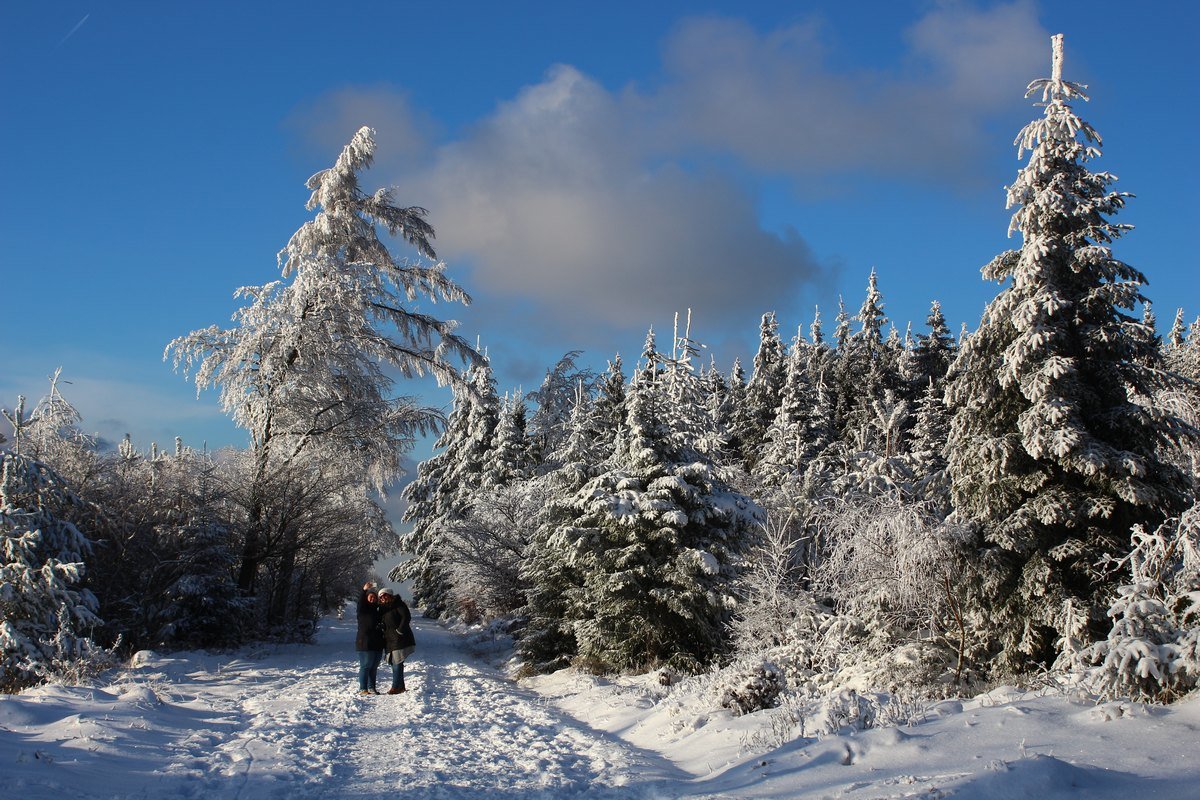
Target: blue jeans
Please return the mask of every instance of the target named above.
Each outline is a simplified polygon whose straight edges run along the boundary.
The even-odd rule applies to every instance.
[[[357,651],[359,662],[359,691],[375,690],[378,669],[382,656],[382,651]]]
[[[392,671],[392,689],[405,689],[404,674],[404,663],[401,662],[391,665]]]

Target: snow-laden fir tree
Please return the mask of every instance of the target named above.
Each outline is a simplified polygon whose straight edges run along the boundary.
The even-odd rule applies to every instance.
[[[546,463],[555,468],[570,464],[599,464],[611,456],[611,449],[605,445],[605,438],[607,421],[602,415],[595,400],[580,385],[577,390],[577,395],[568,423],[568,434],[560,449],[551,454]]]
[[[725,376],[717,367],[714,358],[703,372],[701,379],[705,410],[712,423],[714,430],[721,438],[720,450],[715,456],[720,463],[727,463],[733,459],[733,451],[729,439],[734,410],[732,406],[730,388]]]
[[[557,526],[571,517],[570,500],[580,489],[602,471],[602,466],[611,457],[616,429],[611,417],[616,409],[624,409],[624,383],[619,357],[610,363],[595,404],[580,387],[570,421],[570,432],[562,448],[551,456],[552,471],[539,480],[547,495],[546,508],[530,538],[518,570],[524,592],[526,625],[518,644],[521,657],[533,672],[549,672],[566,666],[577,653],[570,593],[582,585],[582,577],[570,553],[556,536]]]
[[[946,408],[943,388],[931,378],[926,389],[917,400],[907,456],[913,473],[912,493],[916,499],[926,501],[931,508],[944,517],[952,510],[949,484],[946,469],[945,450],[949,434],[950,419]]]
[[[531,446],[539,453],[551,453],[560,448],[568,432],[568,421],[575,403],[577,389],[582,384],[589,394],[599,379],[592,370],[577,364],[581,351],[566,352],[552,369],[548,369],[542,384],[537,391],[531,392],[525,398],[536,403],[536,408],[528,424],[528,434]]]
[[[934,300],[926,319],[928,333],[918,334],[913,350],[915,394],[920,396],[932,382],[940,390],[944,384],[944,379],[955,356],[955,338],[950,332],[939,302]]]
[[[501,405],[491,448],[487,453],[480,484],[487,488],[511,485],[530,478],[535,467],[531,445],[526,434],[528,408],[524,398],[517,393],[506,397]],[[563,427],[569,436],[569,420]]]
[[[1178,308],[1167,338],[1167,345],[1168,349],[1175,349],[1182,346],[1186,338],[1186,327],[1184,317],[1184,308]]]
[[[1099,153],[1099,134],[1075,114],[1068,101],[1086,98],[1081,85],[1062,80],[1062,38],[1055,36],[1052,78],[1032,81],[1028,94],[1040,93],[1045,115],[1027,125],[1017,138],[1018,154],[1029,151],[1029,160],[1008,190],[1008,205],[1017,207],[1010,229],[1023,235],[1022,248],[1002,253],[983,269],[984,278],[1008,283],[984,313],[980,326],[962,345],[947,393],[954,412],[948,453],[954,506],[960,518],[978,523],[984,539],[987,579],[978,598],[980,621],[995,639],[997,671],[1023,670],[1052,660],[1052,645],[1063,633],[1059,611],[1070,598],[1092,615],[1093,629],[1100,629],[1110,582],[1096,570],[1102,559],[1127,554],[1133,524],[1153,525],[1184,507],[1188,489],[1180,471],[1163,463],[1157,452],[1184,434],[1178,420],[1133,398],[1152,398],[1163,374],[1145,367],[1150,341],[1130,312],[1142,301],[1143,274],[1114,257],[1110,244],[1130,227],[1107,219],[1123,207],[1127,195],[1110,189],[1115,177],[1086,167]]]
[[[1200,382],[1200,319],[1190,328],[1184,325],[1184,310],[1180,307],[1169,335],[1164,350],[1164,356],[1167,366],[1170,370],[1192,382]],[[1195,396],[1200,397],[1200,388],[1194,385],[1189,387]]]
[[[565,591],[562,607],[582,663],[600,671],[642,670],[663,663],[694,670],[726,649],[727,623],[734,606],[733,582],[758,521],[758,507],[724,483],[713,464],[701,458],[696,449],[682,444],[670,425],[670,395],[664,391],[669,382],[651,380],[649,371],[641,368],[627,395],[627,417],[613,456],[600,474],[559,506],[560,521],[546,545],[561,554],[576,582]]]
[[[843,436],[852,448],[858,450],[872,450],[884,454],[888,445],[885,435],[879,435],[880,427],[877,423],[879,404],[884,402],[889,392],[896,394],[900,383],[898,340],[885,341],[881,329],[888,322],[883,310],[883,298],[878,288],[877,273],[873,269],[869,277],[867,292],[857,317],[860,328],[849,336],[839,353],[835,375],[837,395],[841,403]]]
[[[809,327],[809,339],[810,343],[807,349],[808,359],[807,369],[809,384],[814,387],[831,384],[833,380],[834,353],[825,339],[821,317],[820,308],[815,308],[814,318]]]
[[[403,518],[413,526],[402,538],[402,549],[412,557],[397,565],[389,575],[391,580],[412,580],[414,601],[430,616],[439,616],[448,610],[451,586],[446,560],[453,556],[447,549],[446,528],[466,517],[482,484],[499,419],[500,403],[491,366],[485,361],[471,368],[466,381],[454,388],[454,404],[443,433],[435,443],[435,454],[419,465],[417,477],[403,491],[408,504]]]
[[[746,388],[745,401],[746,410],[743,419],[743,429],[735,432],[740,443],[743,462],[748,470],[752,468],[760,457],[762,446],[766,440],[766,434],[778,411],[787,368],[787,350],[778,332],[778,322],[774,312],[768,312],[762,316],[760,327],[760,343],[753,362],[753,369]]]
[[[663,408],[669,416],[665,421],[678,447],[691,447],[702,458],[709,461],[718,461],[724,456],[726,449],[725,432],[718,428],[707,393],[707,385],[694,364],[702,346],[691,338],[691,310],[687,314],[684,332],[680,335],[678,313],[676,317],[671,356],[662,353],[659,357],[663,365],[660,390],[668,398]]]
[[[762,457],[755,471],[765,482],[776,485],[785,481],[799,479],[813,454],[811,448],[816,438],[810,424],[813,413],[814,398],[808,375],[809,352],[799,329],[789,351],[785,380],[776,417],[768,431]]]
[[[35,682],[50,672],[56,660],[80,660],[93,647],[88,633],[99,624],[97,598],[83,586],[84,561],[91,544],[68,518],[72,507],[82,504],[78,497],[49,466],[13,452],[0,450],[0,691],[11,692]]]
[[[727,383],[728,389],[726,439],[727,451],[733,459],[742,462],[742,455],[746,439],[752,426],[750,408],[746,401],[746,393],[747,389],[745,373],[740,358],[735,358]]]
[[[598,417],[601,431],[607,431],[604,441],[611,446],[617,430],[623,422],[625,414],[624,406],[626,377],[623,370],[623,363],[620,355],[616,354],[600,377],[596,394],[595,410]]]

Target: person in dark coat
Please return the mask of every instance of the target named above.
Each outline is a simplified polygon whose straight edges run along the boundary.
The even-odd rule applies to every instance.
[[[357,631],[355,645],[359,661],[359,693],[364,695],[371,694],[379,694],[376,685],[378,668],[380,664],[384,645],[384,638],[381,623],[381,609],[378,598],[372,589],[372,584],[368,582],[364,586],[357,604]]]
[[[389,589],[385,588],[380,591],[379,596],[382,612],[381,619],[383,628],[385,657],[387,661],[392,667],[393,679],[388,694],[396,694],[406,691],[404,680],[404,661],[415,650],[415,640],[411,627],[411,612],[403,600]]]

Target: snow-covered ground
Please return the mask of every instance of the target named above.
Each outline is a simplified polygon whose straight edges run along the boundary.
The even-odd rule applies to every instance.
[[[1200,798],[1200,702],[1193,699],[1167,709],[1117,703],[1098,706],[1057,696],[1001,690],[968,702],[944,702],[926,709],[911,726],[801,739],[771,750],[780,711],[733,717],[710,701],[711,687],[694,680],[667,691],[650,676],[609,680],[568,671],[515,683],[493,664],[499,654],[480,638],[456,634],[427,619],[415,623],[419,646],[408,672],[409,693],[358,697],[351,622],[328,620],[315,643],[244,651],[236,656],[189,653],[150,658],[94,687],[42,686],[16,696],[0,696],[0,797],[24,800],[132,797],[181,798],[542,798],[949,798],[980,800],[995,798]]]

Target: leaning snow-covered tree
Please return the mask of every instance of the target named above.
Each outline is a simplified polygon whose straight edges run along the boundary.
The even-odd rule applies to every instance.
[[[1129,550],[1132,525],[1151,528],[1186,505],[1188,488],[1182,472],[1159,459],[1158,448],[1187,434],[1181,421],[1139,400],[1153,397],[1165,373],[1150,368],[1152,340],[1132,313],[1143,298],[1144,275],[1115,257],[1109,245],[1131,227],[1108,220],[1124,206],[1127,194],[1110,190],[1114,175],[1089,171],[1086,163],[1099,155],[1100,136],[1074,113],[1067,101],[1086,98],[1081,85],[1062,80],[1062,38],[1055,36],[1052,78],[1031,82],[1028,94],[1041,94],[1044,116],[1025,127],[1017,138],[1018,154],[1029,151],[1029,161],[1008,189],[1008,205],[1017,207],[1010,230],[1022,233],[1023,247],[1002,253],[983,269],[984,278],[1008,283],[984,313],[979,329],[962,345],[947,393],[954,413],[948,450],[953,504],[961,520],[978,523],[985,544],[986,578],[980,594],[980,623],[994,635],[998,671],[1018,671],[1053,660],[1052,645],[1064,632],[1060,611],[1070,599],[1090,612],[1094,635],[1102,631],[1110,583],[1096,568],[1106,558],[1122,558]]]
[[[272,531],[271,497],[265,493],[274,473],[305,462],[318,469],[336,462],[343,475],[381,488],[400,473],[400,458],[417,437],[439,426],[442,414],[410,397],[393,395],[393,373],[405,378],[430,375],[442,383],[457,379],[456,361],[472,363],[478,358],[469,343],[454,334],[455,323],[439,320],[419,308],[415,301],[470,302],[467,294],[444,274],[444,264],[397,260],[377,235],[378,228],[403,239],[422,256],[433,260],[432,231],[423,208],[395,206],[390,189],[368,194],[359,187],[359,173],[371,164],[375,145],[372,129],[364,127],[355,134],[331,168],[319,172],[306,182],[312,193],[307,207],[318,212],[295,233],[279,256],[283,280],[236,292],[250,303],[236,313],[234,327],[197,330],[172,342],[166,350],[177,366],[193,374],[198,388],[219,387],[223,406],[250,435],[255,459],[239,567],[239,587],[253,593],[258,572],[276,543],[286,551],[289,534]]]

